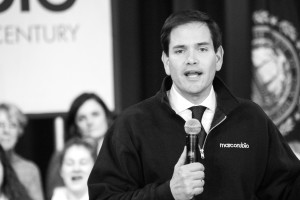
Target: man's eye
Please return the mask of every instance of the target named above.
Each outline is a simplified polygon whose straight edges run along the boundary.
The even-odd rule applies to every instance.
[[[209,50],[206,48],[199,48],[200,53],[201,52],[205,52]]]
[[[175,54],[181,54],[185,51],[182,50],[175,50]]]

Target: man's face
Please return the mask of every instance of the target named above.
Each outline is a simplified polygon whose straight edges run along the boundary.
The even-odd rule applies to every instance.
[[[181,25],[173,29],[170,34],[169,55],[168,57],[164,52],[162,58],[166,74],[171,76],[176,90],[184,97],[191,102],[197,104],[202,102],[209,94],[216,71],[220,71],[223,60],[223,51],[222,46],[218,48],[217,52],[214,51],[213,43],[209,29],[206,24],[198,22],[193,22],[187,24]]]

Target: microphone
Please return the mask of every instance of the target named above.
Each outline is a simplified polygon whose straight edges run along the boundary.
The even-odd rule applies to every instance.
[[[187,155],[186,164],[197,162],[201,161],[200,160],[200,157],[199,152],[200,154],[199,145],[199,134],[201,130],[201,124],[199,121],[199,120],[193,118],[185,122],[184,128],[186,133],[186,137]]]
[[[199,147],[199,134],[201,130],[201,124],[199,121],[199,120],[193,118],[185,122],[184,128],[186,133],[186,137],[187,155],[186,164],[197,162],[199,162],[200,159],[198,158],[200,157],[199,152],[200,154]],[[195,200],[195,197],[193,197],[192,200]]]

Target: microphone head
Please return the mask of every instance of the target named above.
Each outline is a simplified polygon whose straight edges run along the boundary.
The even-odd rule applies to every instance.
[[[184,126],[185,132],[188,134],[199,134],[199,133],[201,129],[201,122],[200,124],[199,120],[193,118],[191,119],[186,121],[185,125]]]

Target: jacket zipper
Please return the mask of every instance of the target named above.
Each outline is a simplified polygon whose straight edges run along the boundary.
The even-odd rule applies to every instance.
[[[205,159],[204,149],[208,135],[205,137],[205,138],[202,148],[201,148],[199,144],[199,147],[200,151],[201,159]],[[224,121],[227,117],[225,116],[224,118],[213,127],[210,129],[210,132],[216,127]]]

